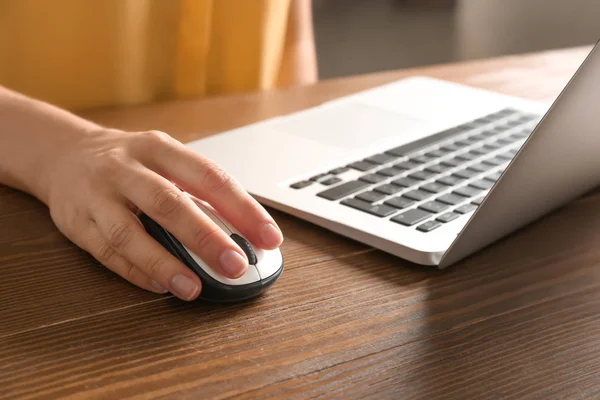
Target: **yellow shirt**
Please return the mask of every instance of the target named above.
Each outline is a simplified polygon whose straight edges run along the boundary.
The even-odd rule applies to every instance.
[[[0,0],[0,85],[69,109],[134,104],[167,99],[267,89],[275,86],[279,75],[291,0]]]

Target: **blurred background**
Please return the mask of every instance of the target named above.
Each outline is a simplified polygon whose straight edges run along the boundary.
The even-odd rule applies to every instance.
[[[593,44],[600,38],[600,0],[313,0],[314,23],[320,79],[425,65]]]
[[[0,85],[69,109],[79,109],[144,103],[172,99],[222,95],[315,83],[317,67],[320,80],[389,70],[594,44],[600,37],[600,0],[209,0],[0,0]]]

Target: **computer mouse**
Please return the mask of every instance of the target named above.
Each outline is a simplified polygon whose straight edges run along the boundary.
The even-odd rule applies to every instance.
[[[212,208],[209,204],[189,196],[204,213],[233,239],[245,253],[249,261],[248,269],[244,275],[236,279],[231,279],[221,275],[179,241],[169,232],[144,213],[139,217],[147,232],[170,252],[180,260],[198,276],[202,283],[202,289],[198,298],[211,302],[226,303],[248,300],[259,295],[275,283],[282,274],[284,267],[283,257],[280,249],[268,250],[260,249],[254,246],[247,240],[227,221]]]

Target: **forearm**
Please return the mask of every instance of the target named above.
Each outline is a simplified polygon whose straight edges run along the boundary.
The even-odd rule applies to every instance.
[[[47,204],[48,168],[52,167],[51,160],[65,145],[96,130],[98,126],[61,109],[40,101],[32,99],[9,90],[0,86],[0,184],[7,185],[31,194]]]

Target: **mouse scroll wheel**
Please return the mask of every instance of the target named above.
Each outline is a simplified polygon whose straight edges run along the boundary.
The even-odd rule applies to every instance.
[[[250,265],[255,265],[257,261],[257,258],[250,243],[245,239],[239,235],[234,233],[230,236],[232,240],[234,240],[239,247],[243,250],[247,257]]]

